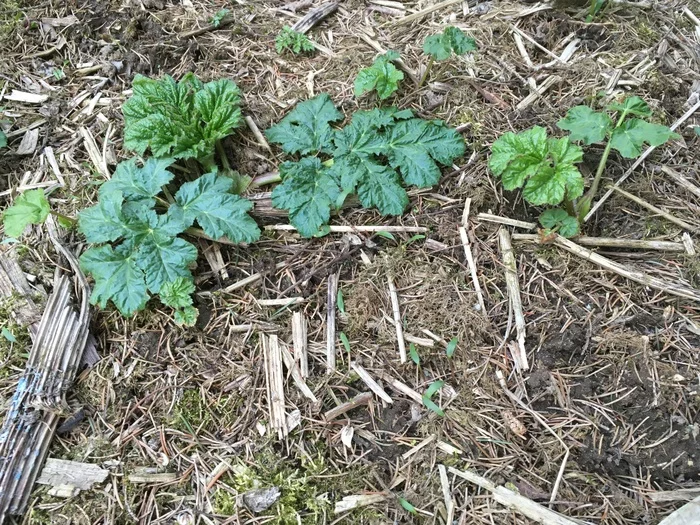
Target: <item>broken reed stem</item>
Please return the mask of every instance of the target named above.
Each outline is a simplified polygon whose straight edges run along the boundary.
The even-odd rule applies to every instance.
[[[415,13],[406,16],[402,18],[395,21],[389,22],[388,25],[396,26],[406,24],[422,18],[435,11],[466,1],[467,0],[446,0],[442,2],[431,6]]]
[[[490,214],[486,213],[480,213],[477,215],[477,219],[489,222],[520,228],[529,230],[533,230],[537,227],[537,223],[528,222]]]
[[[330,421],[343,414],[359,406],[369,404],[372,399],[372,392],[366,392],[357,395],[350,400],[326,412],[323,417],[326,421]]]
[[[316,404],[319,401],[305,382],[300,368],[286,345],[282,344],[280,346],[283,358],[286,368],[290,371],[292,378],[302,394]]]
[[[459,228],[460,236],[473,283],[476,293],[481,313],[483,317],[487,318],[487,314],[482,291],[478,277],[477,271],[471,248],[466,230],[463,226]]]
[[[578,237],[575,239],[578,244],[585,246],[615,248],[635,249],[644,250],[654,250],[674,252],[685,252],[686,250],[684,243],[665,241],[649,240],[627,239],[603,237]],[[511,235],[512,241],[541,242],[541,237],[536,234],[525,234],[515,233]]]
[[[268,152],[272,153],[272,150],[269,144],[259,129],[257,125],[251,116],[246,116],[245,121],[248,127],[251,131],[255,137],[259,144],[261,146],[268,150]]]
[[[426,227],[395,226],[391,225],[366,225],[348,226],[342,225],[332,226],[328,226],[330,233],[375,232],[402,233],[425,233],[430,230]],[[267,225],[263,228],[268,231],[297,231],[294,226],[286,224],[279,224],[277,225]]]
[[[666,166],[661,167],[661,171],[670,177],[681,186],[690,192],[700,198],[700,188],[694,184],[692,182],[676,171]]]
[[[526,325],[523,313],[518,278],[516,261],[513,252],[509,232],[502,226],[499,231],[499,242],[505,270],[506,286],[510,300],[510,304],[514,315],[516,328],[516,333],[520,355],[518,361],[521,365],[523,370],[528,370],[527,352],[525,347]]]
[[[572,253],[630,280],[651,288],[694,301],[700,303],[700,291],[677,283],[668,282],[640,271],[634,270],[630,270],[623,265],[585,248],[569,240],[557,235],[554,241],[555,244]]]
[[[386,392],[371,376],[362,366],[356,363],[352,363],[351,367],[358,375],[363,382],[379,397],[384,401],[390,404],[393,403],[393,400]]]
[[[286,423],[284,388],[284,378],[282,366],[282,355],[277,335],[268,335],[262,334],[261,337],[264,359],[268,402],[270,414],[270,424],[277,432],[279,440],[283,438],[287,435],[288,431]]]
[[[392,311],[394,320],[400,357],[400,361],[402,364],[407,362],[407,355],[401,319],[399,300],[395,285],[391,276],[387,276],[387,280],[392,307]]]
[[[308,357],[308,347],[307,326],[307,322],[306,318],[302,312],[294,312],[292,319],[292,333],[294,352],[294,361],[298,363],[301,374],[304,379],[308,378],[309,374]]]
[[[335,346],[336,328],[335,324],[336,318],[336,309],[338,278],[338,274],[330,274],[328,277],[328,283],[327,287],[328,291],[327,300],[327,321],[326,332],[327,342],[326,346],[327,368],[327,374],[331,374],[336,368],[336,351]]]
[[[684,229],[695,232],[700,232],[700,228],[690,224],[674,216],[668,212],[659,208],[628,192],[617,187],[612,187],[613,190],[619,193],[628,199],[649,210],[661,216]]]

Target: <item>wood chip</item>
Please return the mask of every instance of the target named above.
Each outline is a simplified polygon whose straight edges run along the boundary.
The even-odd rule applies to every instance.
[[[53,458],[48,458],[36,482],[43,485],[62,486],[71,486],[80,490],[88,490],[92,488],[94,484],[103,483],[108,476],[110,472],[94,464],[71,461]]]
[[[26,103],[31,104],[40,104],[49,99],[48,95],[44,95],[19,91],[13,89],[9,95],[4,95],[3,99],[10,101]]]
[[[387,282],[389,289],[389,293],[392,306],[392,310],[394,321],[400,358],[402,364],[407,362],[407,355],[403,330],[398,294],[391,276],[387,276]]]
[[[301,312],[294,312],[292,319],[292,333],[294,352],[294,361],[298,364],[302,378],[306,379],[309,375],[308,354],[307,321],[305,315]]]
[[[264,359],[268,404],[270,415],[270,425],[276,430],[279,439],[284,438],[288,433],[285,410],[284,379],[282,365],[283,359],[277,335],[263,335],[261,337]]]
[[[513,353],[515,361],[521,371],[529,370],[529,366],[527,358],[527,352],[525,347],[526,329],[526,325],[524,317],[518,277],[517,266],[508,231],[502,226],[499,231],[499,242],[505,270],[506,285],[509,297],[511,308],[515,319],[517,342],[517,351]]]
[[[357,395],[350,400],[326,412],[323,417],[326,421],[330,421],[343,414],[357,407],[371,403],[372,397],[372,393],[366,392]]]
[[[35,151],[37,146],[39,135],[39,129],[31,129],[26,132],[20,144],[15,152],[18,155],[32,155]]]

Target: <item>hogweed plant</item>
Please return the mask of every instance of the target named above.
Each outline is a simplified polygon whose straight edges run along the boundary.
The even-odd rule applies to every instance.
[[[566,116],[557,123],[558,128],[569,132],[569,136],[561,138],[548,137],[546,129],[537,126],[519,133],[506,133],[493,144],[489,167],[496,177],[500,177],[504,188],[508,190],[523,188],[523,198],[532,205],[563,205],[564,209],[548,209],[540,216],[540,223],[547,229],[568,237],[576,236],[580,230],[580,223],[587,214],[596,195],[612,149],[619,152],[622,157],[632,159],[641,155],[644,144],[658,146],[678,136],[666,126],[646,121],[653,114],[644,100],[634,95],[619,103],[609,104],[603,112],[597,112],[587,106],[577,106],[570,109]],[[584,179],[577,166],[583,159],[583,149],[573,142],[579,142],[587,146],[597,143],[604,143],[605,147],[591,185],[584,196]]]
[[[477,49],[476,41],[457,27],[449,26],[441,33],[429,36],[424,40],[423,50],[430,58],[428,63],[419,83],[419,88],[423,85],[428,76],[435,61],[443,61],[448,59],[454,55],[461,56],[469,52]]]
[[[269,141],[279,144],[287,154],[297,156],[297,160],[284,162],[280,167],[282,182],[272,191],[273,206],[289,211],[290,221],[304,237],[308,237],[324,233],[332,211],[339,209],[349,194],[356,194],[364,208],[376,207],[383,215],[400,215],[410,202],[404,186],[428,187],[437,184],[441,175],[439,164],[448,165],[464,153],[465,145],[461,136],[442,122],[417,119],[410,110],[399,110],[394,107],[355,112],[349,123],[340,129],[335,129],[330,125],[345,118],[336,108],[327,93],[298,104],[281,122],[266,131]]]
[[[290,52],[296,55],[307,52],[312,52],[316,49],[313,44],[305,34],[296,31],[289,26],[285,26],[277,36],[275,42],[275,47],[278,54],[282,54],[286,51]]]
[[[368,92],[375,91],[380,100],[384,100],[398,90],[398,83],[404,78],[404,74],[396,68],[392,62],[399,59],[399,53],[390,50],[384,54],[377,57],[371,66],[360,71],[354,83],[354,93],[357,98]]]

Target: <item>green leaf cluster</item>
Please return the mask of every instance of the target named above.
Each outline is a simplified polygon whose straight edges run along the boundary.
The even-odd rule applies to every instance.
[[[231,10],[224,8],[218,11],[210,18],[210,22],[213,27],[218,28],[228,15]]]
[[[252,207],[252,203],[229,192],[234,180],[211,172],[180,186],[171,204],[159,196],[164,188],[172,183],[175,175],[168,169],[174,160],[167,158],[150,158],[140,167],[133,158],[119,164],[112,178],[100,187],[98,204],[79,213],[79,229],[89,243],[97,244],[83,253],[80,259],[82,269],[96,280],[90,302],[105,308],[110,300],[124,316],[129,316],[143,308],[151,295],[160,295],[161,302],[175,309],[175,320],[183,324],[193,324],[197,313],[192,304],[193,280],[190,267],[197,259],[197,247],[178,236],[196,222],[209,237],[216,238],[225,236],[236,242],[252,242],[259,237],[259,228],[247,213]]]
[[[383,100],[387,98],[397,91],[398,87],[398,82],[404,78],[404,74],[395,67],[392,62],[399,59],[399,54],[392,50],[376,58],[371,66],[360,71],[354,83],[354,95],[358,97],[375,89],[379,98]]]
[[[289,26],[285,26],[277,36],[275,42],[275,47],[278,54],[288,51],[296,55],[305,52],[311,52],[315,49],[313,44],[305,34],[296,31]]]
[[[441,33],[429,36],[425,39],[423,47],[424,53],[430,56],[437,61],[445,60],[449,58],[454,54],[460,56],[466,53],[477,49],[476,41],[471,37],[467,36],[461,29],[453,26],[449,26]]]
[[[549,138],[544,128],[537,126],[519,133],[509,132],[500,137],[493,145],[489,166],[494,175],[501,178],[504,187],[507,191],[523,187],[523,195],[528,202],[535,205],[549,204],[554,205],[560,204],[565,198],[573,199],[583,195],[584,183],[582,175],[575,165],[581,162],[583,155],[582,149],[567,138]]]
[[[125,122],[124,133],[124,146],[142,156],[149,149],[154,156],[181,159],[193,158],[210,166],[216,142],[228,136],[241,122],[239,90],[234,82],[224,79],[203,83],[193,73],[188,73],[178,83],[168,75],[156,80],[138,74],[133,81],[133,94],[122,107]]]
[[[441,175],[439,164],[448,165],[465,152],[465,145],[461,136],[454,130],[445,126],[441,121],[431,121],[415,118],[410,110],[400,111],[394,107],[355,112],[349,124],[340,129],[333,129],[330,124],[343,118],[326,93],[314,98],[301,103],[278,124],[266,131],[268,140],[280,144],[285,153],[304,156],[296,161],[286,161],[280,167],[281,183],[272,192],[272,202],[275,207],[288,210],[291,222],[304,237],[314,236],[328,221],[332,211],[341,207],[347,195],[356,194],[364,208],[376,207],[383,215],[400,215],[409,202],[404,185],[427,187],[437,184]]]

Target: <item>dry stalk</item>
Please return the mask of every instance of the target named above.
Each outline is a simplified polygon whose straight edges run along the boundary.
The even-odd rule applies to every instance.
[[[264,358],[268,403],[270,415],[270,424],[277,432],[279,440],[283,438],[288,434],[285,410],[284,379],[282,365],[282,354],[277,335],[269,335],[261,334],[261,338]]]
[[[518,278],[516,261],[513,252],[509,232],[502,226],[499,231],[499,242],[505,270],[506,285],[511,307],[515,320],[517,341],[519,354],[514,355],[514,359],[521,370],[528,370],[529,366],[527,358],[527,352],[525,347],[526,329],[526,325],[523,313],[522,303]]]
[[[407,359],[407,355],[404,336],[403,333],[403,328],[401,319],[399,299],[393,280],[392,276],[387,276],[387,280],[392,307],[392,311],[393,315],[401,363],[406,363]]]
[[[657,207],[636,196],[617,187],[612,187],[613,190],[619,193],[628,199],[647,209],[684,229],[695,232],[700,232],[700,228],[690,224],[674,216],[668,212]]]
[[[309,375],[308,354],[307,320],[303,312],[294,312],[292,318],[292,333],[294,352],[294,360],[298,365],[303,379],[307,379]]]
[[[648,240],[630,239],[603,237],[577,237],[576,242],[581,245],[585,246],[647,250],[654,250],[674,252],[685,252],[687,247],[682,243],[666,241]],[[536,234],[523,234],[515,233],[511,236],[513,241],[519,241],[534,242],[538,243],[542,240],[540,236]]]
[[[327,374],[333,373],[336,368],[336,348],[335,344],[336,334],[336,309],[338,281],[338,274],[331,274],[328,276],[327,293],[327,310],[326,333],[326,347],[327,369]]]

